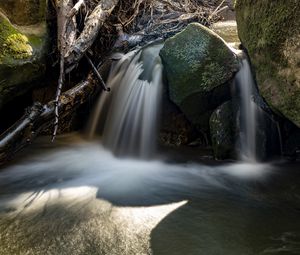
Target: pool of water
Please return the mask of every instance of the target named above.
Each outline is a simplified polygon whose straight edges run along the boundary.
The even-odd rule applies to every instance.
[[[55,145],[50,144],[47,138],[42,138],[20,155],[19,160],[13,162],[0,171],[0,255],[27,254],[73,254],[95,255],[100,254],[131,254],[168,254],[241,255],[278,254],[300,254],[300,176],[299,165],[276,162],[267,164],[221,163],[210,164],[190,162],[180,163],[160,154],[157,160],[145,161],[126,158],[117,158],[103,148],[99,142],[89,142],[77,136],[60,137]]]

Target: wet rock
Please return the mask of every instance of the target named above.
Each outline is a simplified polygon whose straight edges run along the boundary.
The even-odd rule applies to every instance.
[[[239,104],[239,100],[237,96],[236,98],[223,104],[216,109],[211,116],[210,121],[210,131],[213,150],[216,159],[235,159],[240,157],[244,153],[242,152],[241,137],[245,137],[243,122],[242,120],[246,117],[241,115],[242,113]],[[281,155],[281,144],[278,123],[274,115],[264,110],[260,106],[256,104],[256,123],[255,128],[256,130],[254,139],[256,140],[256,159],[264,161]]]
[[[235,158],[235,148],[236,148],[235,144],[238,139],[238,135],[236,121],[236,107],[234,108],[232,101],[228,101],[223,104],[216,109],[213,113],[210,118],[210,129],[212,144],[214,155],[216,159],[222,159]]]
[[[160,124],[159,143],[164,146],[173,147],[177,147],[189,144],[194,138],[195,140],[196,133],[190,122],[186,118],[184,115],[178,108],[175,104],[170,101],[166,93],[163,93],[162,108]]]
[[[235,56],[219,36],[207,28],[197,23],[193,23],[188,25],[186,29],[166,41],[164,46],[160,53],[162,58],[168,82],[168,87],[170,99],[177,105],[187,118],[198,130],[207,131],[209,128],[208,120],[212,111],[221,104],[230,98],[230,88],[228,84],[234,74],[238,69],[238,63]]]
[[[255,70],[259,88],[261,94],[272,108],[276,112],[283,115],[299,127],[300,127],[300,1],[289,0],[285,1],[262,0],[236,0],[236,7],[237,19],[239,36],[244,46],[248,51]]]

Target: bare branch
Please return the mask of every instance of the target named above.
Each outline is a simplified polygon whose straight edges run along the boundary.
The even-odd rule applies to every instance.
[[[83,30],[80,35],[75,42],[65,54],[65,60],[66,64],[70,66],[78,62],[84,55],[87,50],[91,47],[95,40],[98,35],[99,31],[101,27],[109,16],[118,2],[118,0],[102,0],[95,8],[85,21],[85,25]]]

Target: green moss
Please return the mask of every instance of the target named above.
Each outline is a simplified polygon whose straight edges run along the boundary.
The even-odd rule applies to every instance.
[[[30,58],[32,55],[32,48],[27,37],[23,34],[19,32],[16,28],[14,28],[6,18],[2,16],[0,16],[0,53],[1,51],[0,58],[0,63],[5,62],[10,62],[13,60],[23,59]]]
[[[161,51],[161,55],[168,75],[168,80],[172,89],[170,89],[170,94],[171,98],[175,103],[180,104],[185,98],[191,94],[199,92],[207,92],[224,83],[232,77],[232,70],[237,70],[237,63],[233,54],[220,37],[207,28],[197,23],[191,23],[187,28],[170,39],[166,40],[165,45]]]
[[[11,24],[9,20],[0,12],[0,108],[6,103],[15,97],[24,93],[30,89],[33,85],[33,82],[43,75],[45,71],[45,54],[47,49],[46,44],[47,38],[45,33],[37,33],[33,35],[28,35],[23,33]],[[43,31],[42,29],[38,29],[35,31]],[[31,32],[28,28],[27,32]]]
[[[182,32],[167,40],[163,48],[160,53],[164,66],[168,82],[168,90],[170,98],[181,110],[194,127],[202,132],[208,132],[209,128],[209,118],[212,111],[230,97],[230,89],[227,82],[232,78],[234,73],[238,70],[238,63],[236,57],[228,47],[222,38],[207,28],[197,23],[191,23]]]
[[[30,57],[32,54],[32,48],[28,43],[28,39],[25,35],[19,34],[13,34],[8,37],[7,38],[3,45],[4,47],[4,55],[8,55],[13,57],[17,59],[24,59]]]
[[[274,110],[280,112],[300,127],[300,98],[299,100],[300,89],[293,74],[297,67],[293,64],[289,64],[289,58],[284,53],[287,49],[286,42],[295,36],[300,35],[300,1],[288,0],[277,0],[279,1],[267,0],[263,1],[259,0],[237,0],[236,5],[237,19],[239,36],[243,44],[247,49],[255,68],[257,81],[262,95]]]

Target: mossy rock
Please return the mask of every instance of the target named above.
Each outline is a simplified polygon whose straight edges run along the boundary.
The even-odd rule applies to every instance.
[[[208,119],[212,111],[231,96],[229,87],[226,83],[231,79],[233,75],[238,69],[238,63],[235,56],[220,37],[212,31],[205,27],[197,23],[191,23],[184,30],[173,37],[166,40],[165,44],[160,53],[162,58],[168,82],[169,94],[170,98],[181,110],[191,122],[194,125],[199,129],[208,128]]]
[[[290,0],[279,0],[275,1],[271,0],[237,0],[235,5],[236,9],[239,36],[246,49],[247,49],[254,67],[259,88],[261,94],[273,109],[287,118],[300,127],[300,1]]]
[[[235,143],[238,138],[236,123],[236,111],[232,102],[228,101],[223,104],[216,109],[213,113],[210,118],[210,130],[213,149],[215,158],[218,159],[226,159],[235,157]]]
[[[15,97],[22,94],[30,89],[30,83],[43,75],[45,71],[46,64],[44,59],[45,55],[47,37],[45,32],[39,35],[28,34],[22,33],[19,29],[12,25],[6,17],[0,13],[0,108],[6,103]]]
[[[8,19],[0,13],[0,64],[11,62],[15,60],[22,59],[29,59],[32,55],[33,51],[29,41],[28,37],[23,34],[18,30],[14,27],[12,25]]]
[[[31,25],[39,23],[45,21],[46,12],[47,4],[47,0],[1,0],[0,3],[0,9],[3,11],[13,24],[22,25]]]

